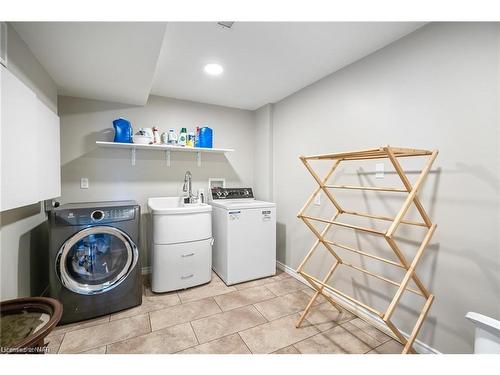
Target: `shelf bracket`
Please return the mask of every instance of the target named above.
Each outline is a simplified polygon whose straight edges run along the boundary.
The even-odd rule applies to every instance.
[[[166,162],[167,167],[170,167],[171,165],[171,152],[172,151],[168,150],[165,152]]]
[[[134,166],[136,165],[136,148],[132,148],[131,151],[131,165]]]
[[[197,152],[196,155],[197,153],[197,166],[200,167],[201,167],[201,152]]]

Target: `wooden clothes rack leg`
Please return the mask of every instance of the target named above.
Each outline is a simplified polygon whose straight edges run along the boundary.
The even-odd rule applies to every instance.
[[[438,153],[437,149],[433,151],[385,146],[375,149],[300,157],[301,161],[318,185],[297,215],[302,220],[315,236],[316,240],[296,270],[316,291],[315,292],[296,324],[298,329],[311,310],[318,296],[322,295],[336,309],[341,312],[342,303],[338,299],[343,299],[381,318],[387,327],[404,346],[402,353],[415,353],[413,345],[434,300],[434,296],[427,289],[416,273],[416,268],[424,253],[436,229],[419,198],[418,193],[432,167]],[[370,186],[328,185],[328,181],[343,160],[365,160],[389,158],[404,188],[392,187],[379,188]],[[341,265],[373,277],[397,287],[396,291],[386,311],[380,312],[330,285],[329,280]],[[390,193],[406,193],[407,196],[395,218],[344,210],[329,189],[344,189]],[[340,227],[384,237],[389,247],[394,253],[398,262],[379,257],[352,247],[327,240],[326,237],[330,230]],[[391,320],[405,290],[425,298],[425,302],[410,335],[407,339]],[[384,263],[405,271],[404,276],[400,282],[385,277],[350,263],[344,262],[339,254],[334,248],[340,248]],[[427,232],[416,252],[411,260],[407,260],[393,238],[400,224],[416,226],[427,228]],[[321,281],[303,270],[313,256],[319,245],[323,244],[334,259],[334,263]],[[329,220],[310,216],[304,214],[314,199],[322,190],[336,210],[336,214]],[[391,222],[389,227],[385,232],[349,224],[336,220],[343,214],[352,215]],[[399,163],[398,157],[429,157],[413,186]],[[333,160],[333,164],[323,179],[316,173],[308,160]],[[404,220],[405,215],[413,203],[424,221],[420,222]],[[314,220],[327,224],[322,231],[318,231],[312,223]],[[418,289],[409,288],[409,280],[413,280]]]
[[[319,295],[323,293],[322,292],[325,286],[321,286],[317,288],[315,293],[306,307],[301,316],[296,324],[296,327],[299,327],[305,318],[314,303]],[[331,276],[340,263],[339,262],[335,262],[323,280],[323,283],[327,283]],[[336,303],[332,303],[332,304],[336,310],[340,313],[342,310],[338,307]]]

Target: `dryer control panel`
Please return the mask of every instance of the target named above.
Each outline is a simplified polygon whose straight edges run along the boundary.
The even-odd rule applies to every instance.
[[[253,199],[254,197],[253,192],[251,188],[229,188],[215,187],[211,189],[211,191],[213,200],[236,199]]]
[[[55,223],[59,225],[81,225],[106,224],[115,223],[121,221],[133,220],[136,215],[136,207],[95,207],[97,208],[75,209],[64,209],[53,212]]]

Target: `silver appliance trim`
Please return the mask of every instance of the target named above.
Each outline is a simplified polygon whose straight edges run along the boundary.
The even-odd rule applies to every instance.
[[[123,282],[135,267],[138,260],[138,249],[136,245],[128,235],[118,228],[106,226],[94,226],[79,231],[67,240],[61,247],[55,259],[55,268],[63,286],[72,291],[79,294],[88,295],[98,294],[108,292]],[[100,234],[103,233],[109,234],[118,238],[124,243],[127,250],[127,263],[121,272],[112,279],[104,283],[95,285],[79,283],[72,278],[66,270],[66,259],[71,248],[80,240],[85,237],[92,234]]]

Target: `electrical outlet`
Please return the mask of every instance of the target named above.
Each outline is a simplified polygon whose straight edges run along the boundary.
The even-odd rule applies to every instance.
[[[80,183],[80,188],[83,189],[88,189],[89,187],[89,182],[88,178],[81,178]]]
[[[315,196],[314,203],[315,205],[320,206],[321,204],[321,193],[319,193]]]
[[[383,179],[384,177],[384,163],[376,163],[375,166],[375,178],[378,179]]]

